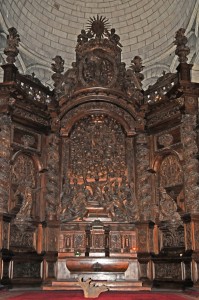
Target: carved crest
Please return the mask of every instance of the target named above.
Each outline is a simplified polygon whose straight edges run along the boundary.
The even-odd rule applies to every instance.
[[[94,88],[98,87],[103,89],[103,93],[112,89],[117,90],[122,93],[124,98],[131,102],[136,101],[139,103],[143,100],[142,87],[141,81],[145,78],[141,72],[143,68],[142,63],[142,59],[138,56],[134,57],[132,64],[128,70],[126,70],[125,65],[121,60],[121,48],[120,37],[116,33],[115,29],[113,28],[109,30],[109,23],[107,18],[97,16],[90,19],[87,26],[88,30],[82,29],[77,38],[76,55],[76,62],[72,62],[72,68],[69,68],[62,76],[63,61],[61,57],[55,57],[54,59],[55,63],[52,64],[52,69],[55,73],[52,77],[56,84],[54,84],[57,95],[69,98],[73,96],[76,92],[86,88]]]

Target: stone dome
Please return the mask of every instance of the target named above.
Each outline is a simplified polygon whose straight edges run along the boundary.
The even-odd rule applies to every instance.
[[[60,54],[65,61],[65,67],[68,68],[75,59],[75,48],[78,34],[80,33],[81,29],[86,28],[89,18],[98,15],[104,16],[108,19],[111,28],[115,28],[118,35],[123,46],[122,53],[122,59],[128,66],[132,58],[136,55],[141,56],[143,60],[145,80],[145,86],[152,83],[164,72],[174,71],[177,64],[177,59],[174,54],[175,48],[173,42],[176,31],[181,27],[185,28],[191,50],[189,57],[189,62],[196,63],[195,69],[197,69],[198,57],[198,47],[197,43],[198,33],[198,14],[199,0],[193,0],[120,0],[49,0],[2,0],[2,5],[0,9],[0,45],[1,63],[5,58],[3,52],[8,27],[14,27],[18,30],[21,40],[17,65],[22,73],[30,74],[34,72],[38,78],[42,80],[45,84],[51,84],[51,68],[52,58]]]

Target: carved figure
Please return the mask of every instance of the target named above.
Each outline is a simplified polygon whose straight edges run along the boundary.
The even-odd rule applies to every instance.
[[[135,85],[138,89],[141,89],[142,87],[142,80],[144,79],[144,75],[140,72],[143,70],[144,66],[142,64],[142,60],[139,56],[135,56],[133,60],[131,60],[131,64],[130,67],[133,71],[134,76],[132,77],[134,77],[134,81]],[[137,97],[136,98],[137,100]]]
[[[187,37],[183,34],[185,34],[185,30],[184,28],[180,28],[176,33],[174,44],[177,45],[175,53],[179,57],[178,59],[180,63],[186,63],[187,59],[188,60],[187,56],[190,52],[190,48],[187,46],[186,45],[188,41]]]
[[[67,95],[69,97],[72,93],[75,86],[77,82],[77,67],[75,62],[72,63],[72,68],[68,69],[64,75],[63,76],[62,90],[64,91],[65,95]]]
[[[64,61],[61,56],[55,56],[55,58],[53,58],[53,61],[56,62],[51,64],[52,70],[56,73],[62,73],[64,70]]]
[[[19,46],[20,39],[19,35],[17,31],[14,27],[12,27],[8,29],[9,35],[7,35],[7,46],[4,50],[4,52],[7,56],[6,60],[8,63],[9,64],[13,64],[15,62],[15,58],[18,54],[19,51],[17,47]]]
[[[23,200],[21,208],[19,212],[19,215],[23,215],[25,218],[29,218],[31,217],[32,203],[33,205],[32,194],[32,189],[30,187],[26,187],[25,190],[23,197],[22,195],[23,199]]]
[[[118,36],[115,32],[115,30],[113,27],[110,32],[110,34],[107,29],[106,33],[110,41],[119,46],[122,47],[121,43],[119,42],[120,40],[119,34]]]
[[[178,212],[177,211],[178,208],[176,203],[166,192],[164,188],[160,187],[160,198],[161,196],[160,203],[160,220],[163,221],[169,221],[169,220],[173,222],[180,221],[181,221],[181,218]]]
[[[79,34],[77,38],[77,42],[80,44],[82,44],[88,41],[88,36],[85,30],[83,29],[82,29],[80,34]]]

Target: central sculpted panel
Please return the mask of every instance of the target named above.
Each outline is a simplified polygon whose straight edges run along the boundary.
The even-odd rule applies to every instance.
[[[92,221],[98,219],[109,221],[132,221],[136,219],[137,213],[137,208],[134,195],[133,184],[129,182],[127,169],[126,140],[126,136],[121,125],[114,119],[103,114],[95,114],[87,116],[76,122],[71,132],[69,141],[64,151],[68,153],[68,168],[64,170],[64,177],[61,208],[61,219],[65,221],[78,219],[83,220],[88,220]]]

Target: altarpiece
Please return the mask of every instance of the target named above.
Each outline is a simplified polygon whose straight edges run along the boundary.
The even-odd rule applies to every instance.
[[[34,75],[21,75],[15,65],[20,38],[16,28],[10,28],[5,49],[6,63],[2,65],[4,72],[4,81],[0,85],[0,134],[1,138],[0,153],[0,204],[1,283],[9,286],[38,285],[48,289],[74,289],[80,275],[98,281],[104,281],[110,290],[125,290],[148,289],[152,286],[189,286],[198,284],[199,245],[198,132],[198,104],[199,84],[191,82],[191,65],[186,62],[189,51],[184,29],[179,29],[175,37],[176,51],[179,61],[176,73],[163,73],[156,83],[144,91],[142,87],[143,77],[142,59],[136,55],[128,68],[121,60],[122,44],[114,28],[110,29],[107,18],[97,16],[90,19],[86,30],[82,29],[77,38],[76,61],[71,63],[71,67],[64,72],[64,60],[58,55],[54,57],[52,65],[54,89],[52,90],[42,84]]]

